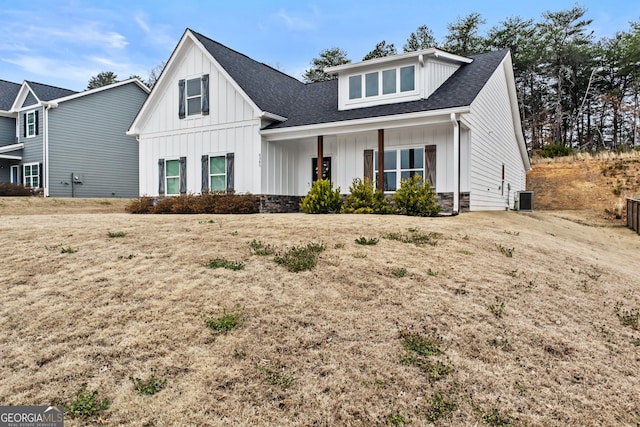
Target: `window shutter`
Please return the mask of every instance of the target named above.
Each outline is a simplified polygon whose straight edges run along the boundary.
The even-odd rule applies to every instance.
[[[38,166],[38,178],[39,188],[44,188],[43,181],[43,163],[39,163]]]
[[[226,169],[227,177],[227,192],[234,192],[234,153],[227,153],[226,158],[226,163],[227,171]]]
[[[373,177],[374,170],[373,165],[373,150],[364,150],[364,178],[368,180],[372,186],[374,182]]]
[[[206,192],[209,188],[209,156],[207,155],[202,155],[201,160],[201,191],[202,193]]]
[[[35,120],[34,118],[35,124],[35,135],[39,135],[39,112],[37,109],[35,112]]]
[[[23,114],[23,137],[26,138],[27,136],[27,113]]]
[[[204,115],[208,115],[209,113],[209,74],[204,74],[201,79],[202,85],[202,114]]]
[[[425,148],[425,181],[429,183],[432,189],[435,191],[436,185],[436,145],[426,145]]]
[[[178,81],[179,85],[179,106],[178,110],[179,114],[179,118],[181,119],[185,118],[185,81],[186,80],[182,79]]]
[[[187,158],[185,157],[180,157],[179,161],[180,169],[180,194],[186,194],[187,190],[186,170],[186,166]]]
[[[159,180],[159,187],[158,192],[161,197],[165,194],[165,161],[164,159],[160,159],[158,160]]]

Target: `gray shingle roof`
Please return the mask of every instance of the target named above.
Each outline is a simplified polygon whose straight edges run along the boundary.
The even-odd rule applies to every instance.
[[[256,61],[194,31],[190,30],[194,35],[243,90],[256,104],[261,110],[283,116],[288,117],[291,111],[298,91],[305,86],[302,82],[267,65]]]
[[[267,128],[274,129],[358,119],[452,108],[470,105],[507,54],[506,50],[497,51],[471,56],[473,62],[463,65],[427,99],[340,111],[338,109],[338,91],[337,80],[306,84],[296,79],[248,57],[206,37],[194,31],[190,30],[209,52],[255,103],[264,111],[286,117],[287,121],[271,123]]]
[[[71,95],[72,95],[78,92],[67,89],[52,86],[35,82],[30,81],[26,81],[26,82],[32,90],[37,98],[41,101],[49,101]]]
[[[22,85],[4,80],[0,80],[0,110],[7,111],[11,108],[20,89]]]

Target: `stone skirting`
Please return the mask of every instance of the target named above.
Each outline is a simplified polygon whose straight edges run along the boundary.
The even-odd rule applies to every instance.
[[[260,213],[292,213],[301,212],[300,203],[303,198],[302,196],[271,195],[260,195]]]
[[[447,192],[445,193],[436,193],[436,200],[439,205],[441,209],[441,213],[446,214],[453,214],[453,202],[454,192]],[[468,212],[470,211],[470,192],[461,192],[459,200],[459,213]]]

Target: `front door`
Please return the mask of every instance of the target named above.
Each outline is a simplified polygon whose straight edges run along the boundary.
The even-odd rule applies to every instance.
[[[11,166],[10,175],[10,182],[13,184],[18,184],[20,183],[20,179],[19,172],[20,168],[19,165],[13,165]]]
[[[323,162],[322,179],[331,179],[331,157],[324,157]],[[318,168],[318,161],[317,157],[312,159],[312,171],[313,175],[312,178],[312,182],[315,182],[317,180]]]

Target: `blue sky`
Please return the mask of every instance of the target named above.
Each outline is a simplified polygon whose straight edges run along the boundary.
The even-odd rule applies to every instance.
[[[395,44],[399,51],[411,32],[421,25],[428,25],[440,42],[447,33],[447,25],[472,12],[479,12],[487,22],[480,30],[484,32],[512,15],[539,20],[544,12],[567,10],[576,4],[574,0],[500,1],[411,1],[395,0],[358,2],[326,0],[320,1],[242,1],[164,1],[160,0],[138,1],[30,0],[21,2],[0,0],[0,78],[19,83],[30,80],[76,90],[84,90],[90,77],[101,71],[113,71],[122,79],[134,74],[147,78],[151,69],[168,58],[186,28],[191,28],[242,53],[299,78],[314,57],[323,49],[336,46],[347,51],[349,58],[357,62],[381,40]],[[591,27],[596,38],[611,37],[618,31],[628,30],[630,21],[640,21],[640,0],[585,0],[576,3],[588,9],[586,17],[593,20]]]

